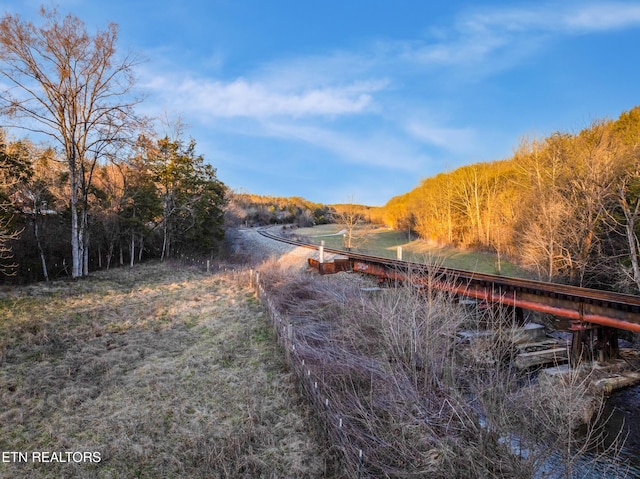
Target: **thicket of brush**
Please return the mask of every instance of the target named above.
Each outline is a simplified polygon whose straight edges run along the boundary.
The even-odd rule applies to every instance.
[[[584,373],[578,371],[552,382],[538,381],[535,375],[515,368],[512,361],[516,348],[515,318],[501,309],[468,311],[447,293],[407,285],[378,290],[357,275],[318,276],[273,262],[261,268],[260,279],[273,312],[286,324],[283,341],[290,363],[323,420],[330,442],[343,459],[344,477],[427,477],[431,478],[582,477],[588,472],[612,477],[616,471],[606,471],[606,461],[602,461],[604,435],[598,421],[584,422],[584,412],[602,411],[602,396],[589,391]],[[463,329],[487,333],[465,345],[457,333]]]

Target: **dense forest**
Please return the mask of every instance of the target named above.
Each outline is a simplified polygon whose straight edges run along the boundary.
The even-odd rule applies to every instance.
[[[414,190],[390,200],[380,211],[385,225],[397,229],[410,229],[426,240],[439,244],[491,251],[500,258],[507,257],[532,271],[539,279],[637,293],[640,288],[639,244],[638,240],[640,212],[640,106],[621,114],[617,120],[599,120],[575,134],[557,132],[546,138],[523,140],[511,158],[500,161],[472,164],[422,180]]]
[[[80,206],[87,219],[85,251],[89,270],[126,264],[130,265],[149,258],[167,259],[188,256],[211,256],[218,253],[224,233],[223,219],[226,188],[216,177],[216,172],[195,150],[195,142],[172,141],[167,138],[152,140],[141,136],[133,155],[127,158],[93,165],[90,187]],[[70,247],[71,225],[69,174],[66,163],[57,156],[53,149],[40,147],[26,140],[9,141],[3,132],[0,136],[0,244],[2,248],[3,281],[33,281],[70,275]]]

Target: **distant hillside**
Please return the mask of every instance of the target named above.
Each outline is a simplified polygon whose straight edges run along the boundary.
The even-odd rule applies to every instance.
[[[264,196],[245,193],[232,193],[228,195],[229,199],[225,214],[225,221],[228,226],[237,226],[241,225],[250,226],[274,224],[296,224],[300,226],[311,226],[315,224],[325,224],[331,221],[334,210],[329,206],[312,202],[300,197],[282,197]]]
[[[640,291],[640,226],[640,106],[621,114],[617,120],[598,120],[577,133],[556,132],[546,138],[523,139],[511,158],[499,161],[472,164],[422,180],[414,190],[391,199],[379,212],[387,226],[396,229],[410,229],[433,243],[490,251],[508,257],[535,272],[540,278],[602,288],[634,292]]]

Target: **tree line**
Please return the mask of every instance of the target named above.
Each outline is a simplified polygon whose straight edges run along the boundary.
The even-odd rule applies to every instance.
[[[75,278],[87,275],[91,269],[126,263],[131,265],[147,257],[171,258],[188,254],[211,255],[216,252],[223,235],[223,210],[226,188],[217,178],[215,169],[197,153],[195,140],[186,140],[178,122],[171,135],[154,133],[153,120],[139,115],[135,109],[141,100],[135,95],[133,71],[138,61],[133,55],[117,53],[117,25],[111,23],[103,30],[90,34],[81,19],[42,8],[40,26],[6,13],[0,20],[0,114],[3,122],[0,134],[0,265],[5,279],[12,276],[25,281],[68,275]],[[27,131],[39,141],[9,136],[16,131]]]
[[[84,256],[87,270],[134,264],[149,258],[167,259],[188,256],[211,256],[218,253],[224,234],[223,224],[226,186],[216,178],[215,170],[195,150],[195,140],[187,143],[165,137],[156,140],[141,135],[132,157],[95,165],[91,184],[81,208],[86,218]],[[66,165],[51,148],[44,148],[25,140],[8,141],[4,132],[0,137],[0,243],[4,281],[32,281],[72,275],[70,247],[71,219],[69,177]]]
[[[258,226],[278,224],[294,224],[301,227],[330,223],[336,210],[331,206],[313,202],[300,197],[282,197],[254,194],[243,192],[229,192],[225,215],[226,226]]]
[[[640,290],[639,242],[640,194],[640,106],[622,113],[617,120],[598,120],[575,134],[556,132],[547,137],[522,140],[511,158],[499,161],[473,164],[423,180],[414,190],[391,199],[378,213],[387,226],[397,229],[410,229],[426,240],[439,244],[490,251],[496,253],[498,273],[501,258],[507,257],[527,268],[540,279],[636,293]]]

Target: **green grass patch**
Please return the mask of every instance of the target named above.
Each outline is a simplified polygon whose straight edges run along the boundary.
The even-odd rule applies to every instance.
[[[365,237],[353,251],[395,259],[397,255],[398,247],[402,247],[402,259],[419,263],[430,264],[451,268],[490,274],[500,274],[513,277],[528,277],[527,272],[507,260],[501,259],[499,266],[496,254],[438,246],[419,239],[409,239],[407,232],[390,230],[386,228],[360,229],[355,235]],[[307,237],[313,244],[320,244],[324,240],[325,247],[333,249],[344,249],[344,241],[343,236],[334,234],[341,231],[341,225],[320,225],[310,228],[303,228],[296,230],[296,234]]]
[[[343,229],[340,225],[334,224],[325,224],[312,227],[304,228],[300,228],[296,230],[297,234],[303,235],[311,237],[315,237],[325,235],[333,235],[337,233]]]

